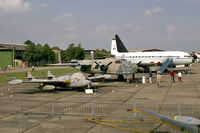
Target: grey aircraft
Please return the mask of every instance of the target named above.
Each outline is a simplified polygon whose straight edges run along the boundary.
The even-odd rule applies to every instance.
[[[153,131],[150,132],[152,132],[159,128],[161,125],[166,124],[176,129],[177,130],[181,131],[185,133],[200,133],[200,120],[192,117],[186,116],[175,116],[174,119],[170,117],[163,115],[153,111],[145,110],[137,110],[127,109],[127,111],[131,111],[135,112],[133,111],[144,113],[142,114],[150,116],[154,119],[155,119],[160,122],[160,126],[159,124],[156,128],[155,127]]]
[[[103,77],[107,78],[106,77],[104,74],[112,74],[118,75],[118,80],[123,80],[125,74],[127,77],[127,81],[132,79],[127,75],[133,74],[132,75],[134,79],[134,74],[136,69],[137,71],[137,66],[132,64],[132,66],[128,61],[124,59],[106,58],[106,59],[88,60],[82,60],[74,61],[71,63],[64,63],[59,65],[64,65],[74,67],[82,72],[90,74],[88,78],[88,80],[90,76],[94,76],[96,74],[103,74],[101,77],[103,78]],[[58,65],[60,64],[56,64],[54,65]]]
[[[83,88],[87,87],[90,88],[92,82],[84,77],[83,74],[78,72],[71,75],[67,75],[61,76],[56,78],[49,70],[48,72],[48,76],[45,78],[34,78],[29,71],[27,74],[27,80],[23,80],[19,79],[13,80],[7,83],[11,84],[28,83],[39,83],[39,88],[42,88],[46,86],[46,85],[50,85],[55,87],[56,90],[58,88],[56,87],[73,88]]]

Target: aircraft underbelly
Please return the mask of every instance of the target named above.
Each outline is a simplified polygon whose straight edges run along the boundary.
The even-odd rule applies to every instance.
[[[192,59],[190,58],[174,58],[173,60],[173,64],[176,65],[184,65],[191,64],[192,63]]]

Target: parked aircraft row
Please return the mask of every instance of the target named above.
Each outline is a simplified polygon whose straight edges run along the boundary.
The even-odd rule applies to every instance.
[[[55,65],[63,65],[70,66],[74,67],[78,69],[82,72],[88,73],[91,75],[89,76],[94,76],[96,74],[116,74],[120,80],[124,79],[124,75],[127,75],[132,74],[134,80],[134,74],[138,67],[144,67],[142,68],[147,69],[151,66],[152,66],[156,65],[161,67],[157,70],[161,72],[162,72],[168,67],[176,67],[176,65],[183,65],[187,66],[191,64],[193,61],[193,57],[189,54],[185,52],[179,51],[166,51],[138,52],[129,52],[120,39],[118,35],[115,35],[115,37],[112,41],[111,46],[111,53],[116,58],[109,58],[98,60],[79,60],[71,62],[72,63],[54,64]]]
[[[89,80],[109,78],[110,76],[104,74],[113,74],[118,75],[118,80],[123,80],[125,74],[127,77],[127,79],[130,80],[130,77],[127,76],[128,75],[132,74],[134,79],[134,75],[135,71],[138,67],[142,67],[147,68],[150,66],[157,65],[161,66],[159,70],[157,70],[162,72],[169,66],[183,65],[187,66],[192,63],[193,57],[189,54],[185,52],[179,51],[167,51],[139,52],[129,52],[120,39],[118,35],[115,35],[115,37],[112,41],[111,46],[111,54],[115,56],[115,58],[109,58],[98,60],[79,60],[75,62],[71,63],[59,64],[50,64],[53,65],[65,65],[74,67],[78,69],[82,72],[89,73],[88,79],[83,76],[82,74],[78,73],[73,74],[72,76],[68,75],[63,76],[56,78],[49,72],[48,73],[48,78],[46,79],[37,79],[32,76],[30,72],[28,75],[28,80],[26,81],[15,80],[9,83],[14,84],[23,82],[30,83],[40,83],[41,88],[42,87],[46,85],[54,85],[56,89],[57,86],[64,87],[72,88],[75,87],[82,87],[89,86],[92,82]],[[102,76],[98,77],[94,77],[95,74],[103,74]]]

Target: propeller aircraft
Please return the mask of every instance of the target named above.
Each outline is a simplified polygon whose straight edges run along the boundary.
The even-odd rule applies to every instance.
[[[128,75],[132,74],[132,75],[134,79],[134,74],[136,69],[136,65],[130,64],[131,63],[124,59],[106,58],[107,59],[89,60],[80,60],[76,62],[70,63],[66,63],[61,65],[71,66],[74,67],[82,72],[91,74],[88,76],[94,76],[96,74],[103,74],[102,76],[104,76],[104,74],[112,74],[118,75],[118,80],[122,80],[124,79],[124,75],[126,75],[128,80],[130,80],[130,78],[128,78]]]

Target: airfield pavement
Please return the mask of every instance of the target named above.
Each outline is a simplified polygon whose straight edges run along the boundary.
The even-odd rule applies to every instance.
[[[142,103],[154,106],[159,106],[159,112],[170,112],[172,108],[170,106],[163,108],[165,104],[171,104],[175,106],[183,104],[194,105],[200,106],[200,64],[194,63],[191,68],[190,74],[182,74],[182,83],[177,83],[177,72],[175,77],[176,81],[175,83],[171,83],[170,74],[162,74],[161,87],[159,88],[157,87],[155,79],[156,75],[157,74],[153,73],[153,83],[141,83],[141,77],[144,76],[148,77],[147,72],[146,74],[140,73],[136,74],[136,82],[130,83],[115,81],[116,75],[107,81],[100,83],[95,94],[87,94],[83,91],[79,91],[73,90],[72,91],[66,90],[50,91],[40,90],[35,87],[39,84],[29,84],[25,83],[17,85],[12,85],[10,86],[6,83],[0,84],[0,93],[3,94],[0,98],[0,133],[18,133],[22,132],[27,133],[106,133],[130,133],[131,131],[124,130],[116,128],[106,126],[88,121],[84,119],[85,115],[58,115],[42,113],[34,113],[18,112],[1,111],[2,108],[6,107],[10,103],[3,102],[3,99],[10,99],[19,98],[24,100],[53,101],[58,101],[65,104],[65,101],[71,102],[81,102],[75,106],[80,107],[87,103],[91,102],[104,103],[120,103],[120,107],[125,104]],[[155,126],[155,124],[145,124],[123,123],[115,123],[114,125],[127,128],[134,129],[139,129],[147,131],[153,129]],[[171,127],[166,125],[162,125],[157,131],[157,133],[178,133],[180,132]],[[195,108],[189,108],[185,107],[184,110],[191,113],[196,111],[197,113],[196,117],[200,117],[200,111]],[[109,117],[104,116],[103,119],[122,120],[127,120],[127,118],[114,117],[108,116]],[[46,101],[41,104],[36,104],[38,105],[31,108],[33,110],[40,107],[48,104]],[[65,106],[62,108],[65,109]],[[105,112],[107,111],[105,108]]]

